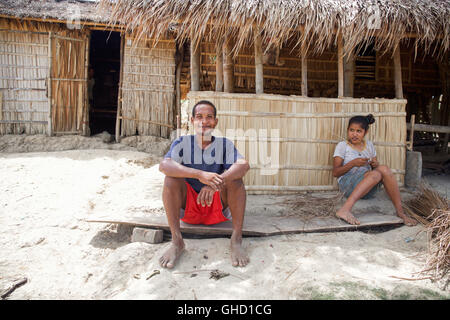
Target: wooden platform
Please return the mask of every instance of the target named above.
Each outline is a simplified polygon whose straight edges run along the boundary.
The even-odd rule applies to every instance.
[[[315,218],[308,221],[303,221],[299,218],[291,217],[282,217],[246,216],[244,221],[243,236],[269,236],[285,234],[316,232],[322,232],[326,231],[330,232],[341,231],[355,230],[368,227],[392,225],[397,225],[402,224],[402,220],[396,216],[377,213],[365,213],[354,216],[362,223],[358,226],[353,226],[333,217],[327,218]],[[169,227],[165,216],[117,217],[104,217],[93,217],[85,220],[88,222],[121,224],[160,229],[169,231]],[[231,235],[232,225],[232,221],[228,221],[214,225],[190,225],[181,221],[181,232],[187,234],[224,236]]]

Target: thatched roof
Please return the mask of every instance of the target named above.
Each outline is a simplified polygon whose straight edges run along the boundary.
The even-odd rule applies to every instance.
[[[101,14],[96,10],[96,1],[82,0],[2,0],[0,3],[0,15],[21,18],[52,19],[59,20],[63,22],[68,20],[79,19],[80,21],[101,22],[107,22],[110,16]]]
[[[295,35],[295,44],[299,47],[304,45],[318,53],[336,42],[336,34],[341,32],[345,43],[344,52],[377,35],[375,46],[380,50],[391,50],[400,38],[405,36],[435,55],[440,55],[450,48],[450,0],[113,0],[100,0],[100,8],[110,14],[110,22],[124,24],[128,30],[136,32],[140,36],[154,37],[158,38],[175,25],[178,30],[178,39],[183,41],[189,38],[192,32],[194,37],[217,41],[228,35],[233,35],[236,40],[235,50],[251,42],[256,29],[261,30],[266,45],[283,43]]]

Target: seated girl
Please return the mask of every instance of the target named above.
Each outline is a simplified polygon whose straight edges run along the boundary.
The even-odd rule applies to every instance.
[[[352,215],[351,210],[356,201],[362,198],[367,199],[373,197],[382,183],[396,210],[397,214],[403,221],[407,225],[411,226],[417,224],[415,220],[405,215],[401,203],[400,193],[396,179],[389,167],[378,163],[374,146],[372,142],[364,139],[369,129],[369,125],[375,122],[374,116],[370,114],[367,116],[358,116],[352,117],[349,121],[347,132],[347,141],[343,141],[337,144],[333,157],[334,158],[333,167],[333,176],[338,178],[339,189],[343,192],[347,199],[342,208],[337,211],[336,216],[344,220],[353,225],[358,225],[361,223]]]

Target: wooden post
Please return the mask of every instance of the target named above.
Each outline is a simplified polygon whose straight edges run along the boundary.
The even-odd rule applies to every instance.
[[[86,35],[85,50],[85,78],[84,101],[84,105],[82,119],[82,133],[85,137],[90,135],[89,116],[90,105],[88,93],[89,79],[89,74],[88,76],[89,70],[89,61],[90,41],[90,33]]]
[[[354,93],[354,81],[355,61],[355,57],[353,52],[351,52],[344,60],[344,96],[347,97],[353,97]]]
[[[264,93],[264,85],[263,64],[263,57],[262,44],[261,35],[259,31],[260,30],[256,30],[254,40],[255,62],[255,90],[256,94],[259,94]]]
[[[410,151],[414,150],[413,149],[413,143],[414,133],[415,119],[415,115],[411,115],[410,124],[411,124],[410,133],[409,141],[407,149]]]
[[[303,46],[302,44],[301,55],[301,90],[302,96],[306,96],[305,97],[308,95],[307,76],[307,51],[304,44]]]
[[[178,58],[176,69],[176,104],[175,102],[176,110],[176,125],[177,129],[181,129],[181,117],[182,119],[181,110],[181,89],[180,85],[181,79],[181,74],[184,58],[184,46],[182,43],[181,47],[177,45],[178,55],[177,54]]]
[[[123,84],[123,66],[124,62],[123,60],[125,49],[125,33],[121,33],[120,54],[120,65],[119,80],[119,84],[118,86],[119,88],[117,106],[116,119],[115,136],[115,140],[118,144],[120,141],[120,128],[121,120],[122,100],[123,92],[122,88]]]
[[[200,51],[201,53],[200,46],[200,41],[196,41],[194,37],[191,37],[190,50],[191,64],[190,62],[191,84],[191,91],[200,91]]]
[[[48,136],[52,136],[52,33],[50,30],[49,34],[48,47],[48,64],[49,62],[48,71],[48,73],[49,71],[47,83],[48,82],[47,86],[48,90],[48,117],[47,130],[47,134]]]
[[[224,46],[224,62],[223,66],[224,72],[224,92],[226,92],[230,93],[234,92],[234,65],[232,55],[231,53],[233,45],[232,40],[229,36],[225,39]]]
[[[343,58],[343,44],[342,35],[340,32],[338,35],[338,98],[343,97],[344,95],[344,77]]]
[[[398,99],[403,99],[402,77],[401,65],[400,50],[400,46],[399,42],[395,45],[393,61],[394,63],[394,69],[395,89],[395,97]]]
[[[224,81],[223,68],[223,41],[220,41],[220,42],[216,44],[216,82],[215,91],[218,92],[223,92]]]

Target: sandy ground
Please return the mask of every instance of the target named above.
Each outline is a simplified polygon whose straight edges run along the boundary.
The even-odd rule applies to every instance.
[[[137,145],[106,144],[80,137],[71,139],[82,139],[92,150],[65,150],[57,143],[46,152],[11,153],[13,142],[0,140],[0,219],[0,293],[16,279],[26,277],[28,282],[14,291],[7,299],[276,299],[450,299],[450,291],[444,291],[441,283],[434,283],[429,280],[404,281],[395,277],[412,278],[424,265],[428,242],[421,226],[389,228],[378,230],[302,234],[243,239],[251,260],[246,268],[233,268],[230,261],[229,238],[186,238],[187,249],[173,270],[162,269],[157,262],[170,243],[166,241],[161,244],[130,243],[131,229],[109,224],[88,223],[83,220],[95,215],[124,213],[163,215],[161,192],[163,177],[156,164],[167,146],[166,142],[151,142],[145,152],[137,151]],[[278,202],[288,197],[252,195],[248,197],[248,215],[282,214],[287,208]],[[385,195],[381,194],[377,199],[358,203],[357,211],[378,210],[393,214],[394,209]],[[432,186],[448,197],[450,193],[450,180],[448,176],[429,176],[428,180]],[[219,279],[211,278],[211,272],[214,268],[229,275]],[[21,143],[21,151],[32,151]]]

